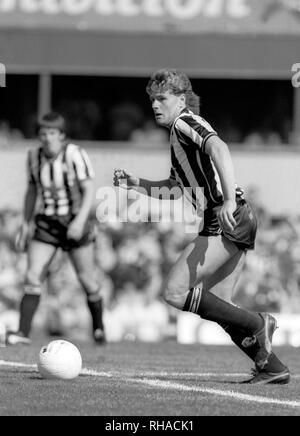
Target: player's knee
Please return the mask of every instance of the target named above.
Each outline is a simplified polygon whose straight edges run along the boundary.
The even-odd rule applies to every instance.
[[[168,284],[165,288],[162,295],[165,302],[174,307],[179,309],[183,309],[182,308],[184,304],[184,298],[182,289],[178,289],[178,287]]]
[[[30,270],[26,273],[25,279],[25,283],[30,286],[41,286],[42,284],[42,274],[37,273],[36,271]]]
[[[166,287],[163,292],[162,296],[165,302],[169,304],[171,304],[173,297],[173,291],[170,287]]]
[[[78,278],[82,286],[86,292],[88,294],[92,294],[97,288],[97,284],[93,277],[85,272],[81,272],[79,273],[78,274]]]

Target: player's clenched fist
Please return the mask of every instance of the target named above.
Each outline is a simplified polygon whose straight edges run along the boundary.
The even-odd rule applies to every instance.
[[[138,187],[140,185],[140,181],[138,177],[134,176],[134,175],[126,170],[122,169],[116,169],[114,172],[114,178],[113,180],[114,186],[118,186],[123,188],[125,189],[129,189]]]

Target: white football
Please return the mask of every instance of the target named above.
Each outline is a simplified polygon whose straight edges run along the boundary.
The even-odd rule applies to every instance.
[[[41,348],[38,358],[38,370],[42,377],[48,379],[55,379],[70,380],[75,378],[80,374],[82,367],[82,358],[80,352],[76,346],[69,342],[64,340],[56,340],[51,342],[46,346]]]

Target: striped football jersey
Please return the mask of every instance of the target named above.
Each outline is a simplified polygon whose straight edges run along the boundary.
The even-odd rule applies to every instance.
[[[197,189],[201,188],[205,198],[205,204],[206,208],[212,208],[221,205],[223,201],[223,196],[221,184],[218,174],[210,156],[205,151],[205,146],[208,139],[213,136],[217,136],[217,133],[206,120],[190,111],[186,109],[174,121],[170,134],[171,163],[172,165],[170,176],[185,192],[189,192],[189,199],[198,210],[198,203]],[[236,194],[240,196],[244,193],[242,188],[236,187]],[[185,188],[191,188],[186,190]]]
[[[81,184],[84,180],[94,178],[94,172],[90,160],[85,150],[74,144],[66,144],[61,152],[54,159],[50,159],[45,156],[42,147],[29,150],[27,164],[28,178],[28,182],[36,186],[41,200],[41,209],[39,212],[48,216],[58,216],[73,215],[77,213],[80,207],[82,197]]]

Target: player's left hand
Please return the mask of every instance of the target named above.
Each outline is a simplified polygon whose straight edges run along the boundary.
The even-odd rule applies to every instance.
[[[234,229],[237,223],[233,215],[236,209],[237,205],[235,200],[225,200],[222,206],[218,209],[217,214],[219,224],[222,230],[229,231],[234,231]]]
[[[67,234],[67,238],[73,240],[77,241],[81,239],[83,235],[84,229],[84,225],[85,223],[80,220],[75,218],[70,224],[68,228]]]

